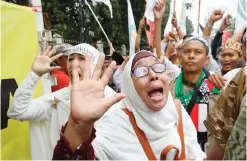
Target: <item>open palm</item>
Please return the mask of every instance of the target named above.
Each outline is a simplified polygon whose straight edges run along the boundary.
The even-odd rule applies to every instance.
[[[104,90],[110,79],[116,64],[115,62],[112,62],[108,68],[104,73],[101,79],[99,81],[103,65],[104,57],[102,53],[99,60],[91,79],[90,66],[90,58],[86,56],[86,62],[85,69],[82,80],[79,75],[78,70],[74,66],[72,74],[73,78],[72,81],[71,104],[71,117],[78,122],[93,123],[99,119],[111,106],[125,97],[124,94],[119,93],[114,95],[113,97],[105,98],[104,94]]]
[[[63,55],[62,53],[58,54],[54,56],[52,56],[54,53],[55,52],[54,47],[49,46],[42,54],[36,56],[36,57],[34,61],[32,66],[32,70],[39,76],[41,76],[46,73],[52,71],[50,70],[58,69],[61,67],[57,66],[51,67],[50,64],[57,59]]]

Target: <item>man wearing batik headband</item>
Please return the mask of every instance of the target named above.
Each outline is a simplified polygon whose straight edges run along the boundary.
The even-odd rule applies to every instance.
[[[213,139],[212,140],[212,145],[207,155],[207,160],[246,160],[246,108],[247,110],[246,103],[246,66],[242,68],[230,71],[229,73],[231,73],[229,85],[223,90],[220,97],[217,102],[213,108],[206,121],[204,122]],[[241,34],[242,49],[243,57],[246,62],[246,38],[247,40],[246,31],[246,27],[245,30],[238,33],[234,36],[235,40],[239,41]]]
[[[51,62],[56,60],[63,55],[62,53],[54,56],[55,50],[54,48],[48,47],[48,49],[42,53],[37,56],[34,61],[31,69],[28,75],[16,91],[11,105],[8,111],[8,117],[9,117],[15,120],[24,121],[29,121],[30,129],[30,142],[31,156],[33,160],[48,160],[52,158],[53,150],[59,138],[61,126],[64,125],[68,118],[70,113],[70,96],[71,86],[64,88],[52,93],[43,96],[32,100],[32,93],[36,85],[41,78],[44,74],[60,67],[57,66],[53,67],[50,66]],[[90,45],[83,43],[78,45],[71,47],[67,53],[68,57],[67,64],[68,75],[72,78],[72,69],[76,69],[79,74],[79,79],[83,80],[84,76],[85,64],[86,60],[84,59],[90,60],[91,64],[91,71],[86,72],[88,75],[92,74],[97,64],[99,59],[104,59],[104,55],[100,54],[97,49]],[[115,92],[107,86],[105,89],[105,96],[114,95]]]
[[[217,99],[220,91],[216,88],[214,86],[211,82],[207,80],[208,75],[204,72],[203,67],[208,63],[209,59],[208,55],[209,49],[207,43],[202,37],[193,36],[188,38],[183,42],[182,51],[179,57],[183,70],[177,78],[170,82],[170,87],[171,91],[175,97],[179,99],[189,114],[197,130],[198,134],[198,141],[200,144],[202,149],[204,150],[205,144],[207,141],[207,131],[204,125],[203,126],[203,121],[207,118],[207,114],[209,110],[209,105],[212,106],[211,99]]]
[[[223,76],[224,75],[228,72],[238,67],[238,65],[242,59],[242,44],[233,40],[229,38],[225,44],[223,46],[220,56],[220,60],[222,68],[221,72]]]

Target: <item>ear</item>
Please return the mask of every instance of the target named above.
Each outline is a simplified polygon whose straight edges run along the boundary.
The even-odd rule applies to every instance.
[[[182,53],[181,52],[178,56],[178,58],[180,62],[181,65],[183,65],[182,56],[181,57]]]
[[[206,56],[205,62],[204,65],[208,65],[210,59],[209,56]]]

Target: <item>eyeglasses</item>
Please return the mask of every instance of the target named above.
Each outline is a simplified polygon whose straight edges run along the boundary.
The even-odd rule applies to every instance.
[[[140,78],[146,76],[149,72],[149,68],[150,68],[156,73],[162,73],[166,71],[166,67],[165,64],[159,63],[157,63],[150,66],[146,66],[137,68],[132,70],[132,75],[133,73],[136,78]]]

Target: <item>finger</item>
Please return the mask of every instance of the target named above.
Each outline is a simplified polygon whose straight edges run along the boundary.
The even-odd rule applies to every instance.
[[[99,102],[102,102],[102,106],[104,107],[104,111],[106,111],[113,105],[121,100],[126,97],[126,95],[122,93],[118,93],[114,95],[114,96],[102,99],[103,100]]]
[[[52,46],[48,46],[45,50],[45,51],[40,54],[42,55],[47,55],[50,50],[51,50]]]
[[[221,89],[221,86],[218,82],[217,78],[216,78],[214,74],[213,76],[212,74],[210,82],[211,81],[217,88]]]
[[[56,53],[55,46],[53,46],[49,52],[48,51],[47,56],[51,57],[53,55]]]
[[[76,67],[74,66],[72,66],[72,83],[74,84],[79,82],[80,80],[79,72],[78,71]]]
[[[214,77],[216,81],[216,83],[217,83],[219,88],[222,89],[224,87],[221,82],[219,78],[217,78],[219,77],[215,75]]]
[[[97,80],[99,79],[101,74],[104,62],[105,58],[105,55],[102,53],[100,53],[99,59],[94,71],[92,78],[92,79]]]
[[[52,66],[54,67],[50,67],[50,71],[60,69],[62,68],[59,66]]]
[[[85,64],[85,68],[83,76],[83,80],[84,78],[85,80],[90,79],[91,73],[91,57],[87,55],[85,55],[85,62],[86,60]]]
[[[114,69],[116,65],[116,62],[114,61],[113,60],[107,69],[106,69],[102,77],[101,82],[103,83],[104,87],[107,85],[113,73]]]
[[[221,85],[222,85],[222,89],[225,85],[225,81],[222,75],[217,75]]]
[[[63,56],[63,53],[60,53],[52,57],[51,58],[52,62],[56,60],[62,56]]]

